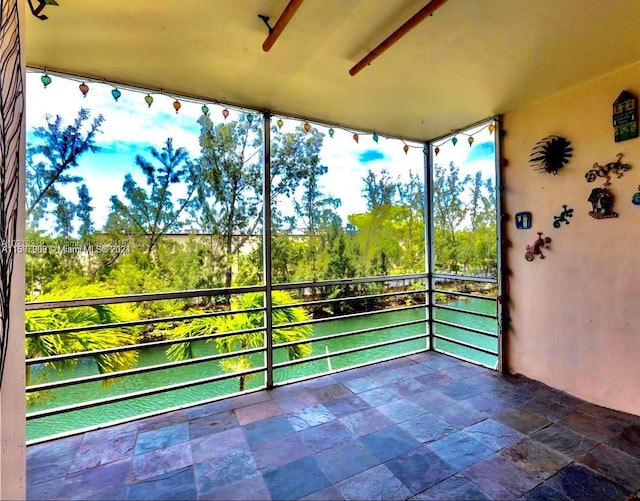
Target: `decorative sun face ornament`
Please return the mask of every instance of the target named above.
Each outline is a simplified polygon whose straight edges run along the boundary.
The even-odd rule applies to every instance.
[[[556,175],[559,169],[569,162],[569,160],[572,156],[573,149],[570,142],[566,139],[559,136],[552,135],[544,138],[537,143],[534,147],[529,160],[538,171],[542,171]]]

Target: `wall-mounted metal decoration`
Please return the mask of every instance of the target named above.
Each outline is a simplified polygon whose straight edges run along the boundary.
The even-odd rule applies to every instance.
[[[592,211],[588,212],[590,216],[596,219],[614,218],[618,217],[618,213],[614,212],[612,209],[614,198],[610,191],[606,188],[595,188],[592,190],[588,200],[592,205]]]
[[[525,259],[528,261],[533,261],[536,255],[539,255],[540,259],[544,259],[545,255],[543,254],[542,249],[546,247],[547,249],[551,242],[551,238],[547,237],[542,237],[543,232],[537,232],[539,238],[531,245],[527,245],[526,248]]]
[[[527,229],[531,228],[532,220],[532,216],[531,212],[524,211],[516,213],[515,218],[515,225],[516,229]]]
[[[563,221],[567,225],[571,222],[567,219],[573,217],[574,208],[570,208],[565,204],[563,204],[563,209],[560,214],[554,217],[553,228],[560,228]]]
[[[598,177],[605,178],[605,182],[602,188],[596,188],[591,191],[588,201],[592,203],[592,210],[588,214],[596,219],[614,218],[619,215],[612,210],[614,199],[614,195],[607,189],[611,184],[611,175],[615,173],[617,178],[623,177],[624,173],[631,169],[631,165],[621,163],[622,153],[617,153],[615,162],[610,162],[603,166],[595,162],[592,167],[584,176],[589,183],[595,181]]]
[[[638,102],[636,97],[631,93],[625,90],[621,93],[613,104],[613,118],[612,118],[614,129],[614,141],[619,142],[630,139],[639,137],[638,122]]]
[[[632,196],[632,200],[631,200],[634,205],[640,205],[640,186],[638,186],[638,191]]]
[[[617,161],[608,163],[604,167],[596,162],[593,164],[593,168],[584,175],[588,182],[594,182],[598,177],[602,177],[606,178],[605,187],[610,185],[611,174],[615,173],[618,179],[622,177],[626,171],[630,170],[631,166],[628,164],[624,164],[620,161],[623,155],[621,152],[616,155]]]
[[[570,142],[566,139],[559,136],[552,135],[544,138],[537,143],[534,147],[529,160],[536,168],[536,170],[550,173],[556,175],[559,169],[569,162],[569,160],[572,156],[573,149]]]
[[[28,4],[32,14],[39,19],[44,21],[49,17],[42,13],[45,7],[50,5],[55,6],[59,5],[56,0],[28,0]],[[38,5],[34,7],[33,1],[37,1]]]

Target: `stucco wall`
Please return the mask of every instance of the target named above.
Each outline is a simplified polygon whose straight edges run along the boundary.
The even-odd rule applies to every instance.
[[[10,280],[10,299],[6,290],[0,290],[3,302],[2,315],[2,334],[6,347],[6,361],[0,394],[0,500],[26,499],[25,484],[25,404],[24,389],[25,385],[24,336],[24,256],[1,247],[4,254],[0,260],[4,280]],[[20,48],[24,33],[22,26],[26,1],[8,0],[1,3],[0,60],[2,71],[0,78],[0,95],[2,119],[0,129],[3,149],[0,153],[0,181],[5,187],[0,197],[0,209],[3,213],[0,236],[9,245],[24,238],[24,95],[23,88],[24,62]],[[12,261],[11,268],[5,265]],[[9,305],[8,312],[3,306]]]
[[[597,404],[640,415],[640,206],[632,205],[631,198],[640,184],[640,137],[615,144],[613,139],[612,104],[622,90],[629,90],[640,98],[640,63],[628,67],[504,116],[503,156],[510,162],[504,171],[505,201],[504,211],[509,215],[505,237],[511,242],[505,261],[512,273],[509,280],[511,324],[506,343],[506,364],[509,372],[522,374]],[[603,184],[601,179],[589,184],[584,175],[596,161],[602,165],[615,161],[617,153],[624,153],[622,161],[631,165],[631,170],[620,179],[613,177],[610,189],[615,196],[614,211],[619,212],[619,218],[596,220],[588,215],[592,205],[587,201],[592,189]],[[555,176],[534,171],[528,160],[532,149],[537,141],[550,134],[563,136],[570,140],[574,149],[571,161]],[[538,230],[553,239],[545,258],[527,262],[524,257],[526,245],[534,242]],[[515,230],[513,215],[520,211],[532,211],[533,224],[531,230]],[[564,203],[575,210],[569,224],[556,229],[552,225],[554,215],[560,214]]]

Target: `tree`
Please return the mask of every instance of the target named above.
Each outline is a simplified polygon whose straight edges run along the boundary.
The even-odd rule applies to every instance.
[[[79,203],[76,206],[76,214],[81,224],[78,232],[80,237],[84,242],[94,231],[93,222],[91,218],[91,214],[94,209],[90,204],[92,199],[89,195],[89,192],[86,184],[82,184],[77,190]]]
[[[195,186],[196,195],[191,210],[192,215],[202,230],[222,238],[226,266],[224,283],[227,288],[233,283],[233,270],[238,252],[259,229],[263,221],[262,180],[262,168],[263,152],[260,126],[257,122],[235,121],[214,125],[208,116],[200,119],[201,130],[200,141],[202,155],[195,167],[192,182]],[[270,180],[274,236],[285,221],[278,208],[278,202],[285,197],[293,197],[301,182],[318,170],[323,135],[314,129],[308,133],[300,126],[294,132],[284,133],[274,131],[271,146]],[[249,273],[245,278],[256,275]]]
[[[400,225],[400,239],[402,250],[402,261],[401,268],[404,273],[424,271],[426,266],[425,251],[425,228],[426,220],[425,215],[424,182],[416,172],[409,172],[409,180],[405,183],[398,183],[398,191],[399,203],[404,214],[401,218]]]
[[[76,214],[76,205],[72,202],[61,197],[59,197],[53,211],[55,223],[54,229],[57,235],[61,236],[66,240],[70,240],[73,230],[73,221]]]
[[[171,231],[176,231],[184,224],[180,219],[188,205],[193,194],[193,190],[189,189],[185,197],[174,202],[174,196],[170,189],[190,176],[192,166],[187,150],[182,147],[174,149],[172,138],[168,138],[160,152],[154,147],[148,148],[152,158],[159,165],[156,165],[141,155],[136,155],[135,162],[145,175],[148,190],[139,186],[130,173],[126,174],[123,189],[127,203],[123,203],[116,195],[111,197],[112,211],[108,219],[106,227],[111,230],[118,229],[123,232],[143,235],[146,241],[146,251],[149,255],[162,236]]]
[[[382,169],[379,178],[373,171],[369,170],[367,175],[363,180],[365,184],[362,191],[367,203],[367,208],[371,210],[377,207],[388,205],[392,205],[394,200],[398,184],[394,182],[386,169]]]
[[[177,340],[184,339],[189,341],[172,345],[167,351],[167,357],[172,360],[194,359],[193,340],[200,336],[229,332],[234,334],[214,338],[216,348],[219,353],[236,353],[238,355],[219,361],[224,372],[233,373],[250,370],[254,367],[251,355],[243,354],[246,349],[265,347],[265,334],[261,332],[242,332],[248,330],[264,328],[264,312],[259,310],[264,306],[263,293],[254,292],[244,294],[240,298],[234,297],[231,301],[231,312],[225,316],[197,318],[188,323],[181,324],[170,332],[169,337]],[[302,307],[291,307],[273,309],[273,342],[276,349],[278,344],[301,341],[298,343],[286,346],[285,350],[289,359],[298,359],[310,356],[312,349],[310,344],[302,342],[312,334],[312,328],[309,324],[290,327],[278,328],[279,325],[309,321],[310,317]],[[296,302],[287,291],[272,291],[272,302],[274,306],[292,305]],[[239,390],[244,391],[248,375],[239,375]],[[234,310],[258,310],[239,313],[233,313]]]
[[[322,144],[323,134],[312,128],[304,143],[307,149],[312,152],[310,160],[300,174],[301,184],[300,188],[301,194],[293,200],[296,219],[296,225],[307,237],[308,248],[307,261],[311,266],[311,280],[321,278],[317,264],[318,253],[322,250],[322,245],[327,243],[326,235],[329,228],[333,225],[341,226],[341,221],[335,211],[340,205],[340,200],[323,193],[320,186],[320,178],[328,172],[328,167],[320,164],[319,153]],[[324,230],[324,239],[317,240],[320,228]]]
[[[469,175],[461,180],[459,169],[452,161],[447,169],[441,164],[434,164],[433,189],[433,219],[434,217],[436,266],[455,272],[459,271],[459,250],[457,244],[457,232],[462,229],[461,225],[465,220],[468,214],[468,207],[461,196],[465,191],[470,179]]]
[[[83,178],[69,174],[70,169],[77,166],[80,157],[87,152],[94,152],[98,150],[95,140],[104,121],[103,115],[99,115],[93,121],[89,123],[91,116],[89,110],[81,108],[73,123],[65,126],[59,114],[54,118],[46,116],[46,126],[37,127],[32,131],[36,141],[27,150],[26,218],[35,223],[48,212],[51,203],[55,206],[62,204],[65,200],[59,190],[60,186],[80,182]],[[62,209],[62,213],[68,212],[69,207]]]
[[[225,257],[225,286],[230,287],[232,283],[233,269],[233,256],[256,231],[261,220],[260,199],[262,182],[261,167],[261,141],[258,124],[249,121],[222,123],[215,126],[208,116],[203,116],[200,120],[201,130],[200,139],[201,157],[194,165],[191,181],[195,196],[190,212],[204,232],[223,237]],[[234,245],[234,235],[240,235]]]
[[[25,355],[27,359],[122,347],[137,343],[137,329],[130,327],[112,327],[95,331],[78,331],[67,333],[36,336],[27,336],[25,340]],[[128,305],[113,304],[30,311],[25,312],[25,331],[31,332],[101,324],[111,324],[136,319],[135,315]],[[103,374],[132,368],[137,363],[138,355],[136,349],[91,356],[99,373]],[[69,287],[63,292],[58,291],[40,295],[37,300],[58,300],[66,298],[90,297],[100,296],[106,293],[103,283],[94,285]],[[79,357],[61,361],[47,362],[43,364],[43,370],[37,379],[41,381],[48,379],[47,370],[61,371],[78,365]],[[32,365],[26,365],[26,385],[33,384]],[[33,404],[41,395],[36,394],[29,400]],[[108,386],[114,379],[103,380],[103,386]]]

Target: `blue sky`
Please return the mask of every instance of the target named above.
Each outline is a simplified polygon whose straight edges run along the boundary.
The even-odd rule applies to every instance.
[[[151,145],[160,149],[168,137],[172,137],[174,147],[185,147],[195,160],[199,155],[198,137],[200,130],[197,120],[202,114],[201,107],[203,103],[180,100],[182,106],[176,115],[172,104],[175,98],[166,95],[152,94],[154,101],[149,108],[144,100],[146,94],[120,88],[122,95],[116,103],[111,95],[112,85],[88,82],[90,90],[84,98],[78,87],[81,82],[52,75],[52,83],[45,89],[40,80],[41,72],[27,72],[27,141],[33,140],[32,129],[45,123],[45,115],[61,115],[65,124],[73,120],[81,107],[89,108],[93,117],[100,113],[106,118],[97,141],[100,148],[99,152],[82,156],[78,165],[71,173],[83,177],[93,198],[94,216],[97,229],[103,225],[110,206],[109,198],[114,194],[121,195],[125,173],[131,173],[139,183],[144,184],[144,179],[134,162],[136,154],[145,155]],[[406,142],[410,147],[406,155],[403,150],[404,142],[380,136],[377,143],[370,134],[361,134],[358,143],[352,137],[355,131],[335,128],[334,138],[329,138],[327,127],[312,123],[311,125],[326,133],[320,161],[330,169],[323,179],[321,189],[342,202],[339,212],[345,224],[348,214],[365,211],[365,202],[361,195],[362,179],[370,169],[376,173],[386,168],[394,178],[408,179],[409,171],[422,173],[424,157],[421,144]],[[470,149],[466,140],[462,140],[454,147],[450,141],[440,146],[441,151],[434,161],[448,164],[450,160],[471,170],[482,170],[485,175],[493,175],[493,139],[485,129],[476,134],[474,146]],[[222,106],[206,103],[214,122],[223,121]],[[301,124],[300,120],[286,120],[281,131],[286,132]],[[237,119],[247,111],[229,108],[229,120]],[[65,192],[72,200],[76,196],[74,187],[67,187]],[[176,190],[176,197],[184,193],[184,188]],[[286,213],[292,209],[288,207],[281,207]]]

